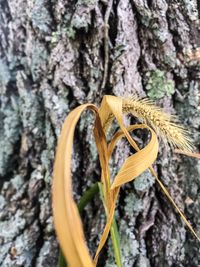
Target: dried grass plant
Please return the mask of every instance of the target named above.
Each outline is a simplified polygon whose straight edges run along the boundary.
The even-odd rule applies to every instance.
[[[178,153],[183,153],[190,156],[194,156],[198,158],[198,154],[192,154],[193,147],[191,139],[184,127],[177,123],[177,118],[163,112],[148,99],[142,99],[135,97],[125,99],[113,96],[104,96],[101,105],[99,109],[92,104],[85,104],[78,107],[71,112],[65,120],[57,148],[54,167],[53,192],[53,211],[55,228],[64,256],[70,267],[92,267],[96,266],[99,255],[108,237],[110,231],[117,266],[121,267],[120,244],[118,234],[117,226],[114,215],[116,203],[122,185],[133,180],[139,175],[147,169],[152,173],[166,196],[178,212],[194,236],[200,241],[200,239],[181,211],[177,206],[164,186],[158,177],[152,166],[157,157],[159,147],[158,136],[166,143],[169,143],[172,147],[178,149]],[[92,195],[98,191],[96,186],[87,191],[78,210],[77,206],[73,198],[73,192],[70,167],[73,147],[74,130],[81,115],[86,109],[92,110],[95,115],[94,135],[99,155],[100,164],[102,169],[101,178],[98,186],[101,193],[107,219],[105,227],[99,242],[95,257],[92,259],[87,248],[84,236],[82,224],[79,212],[90,199]],[[121,137],[125,137],[136,152],[127,158],[112,183],[110,179],[109,159],[118,141]],[[149,142],[144,148],[140,149],[129,133],[136,129],[146,129],[152,134]],[[131,114],[141,120],[141,124],[133,125],[126,127],[123,121],[123,115]],[[111,127],[115,118],[120,128],[114,135],[108,144],[106,137],[109,127]],[[62,260],[59,267],[64,266]]]

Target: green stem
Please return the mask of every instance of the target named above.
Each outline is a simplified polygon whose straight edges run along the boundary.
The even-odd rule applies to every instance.
[[[80,200],[78,204],[78,209],[80,214],[81,214],[86,206],[94,197],[99,191],[99,189],[98,182],[97,182],[89,188],[80,199]]]
[[[113,246],[115,259],[117,266],[118,267],[122,267],[121,257],[120,246],[120,242],[118,229],[115,217],[115,215],[114,214],[110,231],[111,235],[112,242]],[[99,184],[99,189],[102,200],[102,201],[105,207],[104,199],[103,195],[104,197],[102,185],[99,181],[98,186]]]
[[[62,252],[61,247],[59,253],[58,267],[67,267],[67,262],[66,264],[65,258]]]
[[[80,200],[77,206],[78,206],[78,209],[80,214],[80,216],[83,211],[85,207],[94,197],[99,191],[99,187],[97,182],[89,188],[80,199]],[[63,254],[61,250],[60,248],[58,267],[67,267],[67,263],[66,262]]]
[[[111,228],[110,232],[111,230],[111,235],[113,246],[115,258],[117,266],[118,267],[122,267],[121,257],[120,246],[119,234],[117,225],[116,220],[114,215]]]

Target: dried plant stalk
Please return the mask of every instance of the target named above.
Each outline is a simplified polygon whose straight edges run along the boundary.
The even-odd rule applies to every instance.
[[[157,156],[158,150],[158,143],[157,134],[161,135],[163,138],[173,145],[185,151],[190,151],[192,147],[190,139],[184,129],[172,122],[170,116],[162,112],[150,102],[147,100],[142,100],[135,97],[131,99],[123,99],[112,96],[104,96],[101,106],[98,110],[93,104],[85,104],[78,107],[69,114],[64,123],[57,149],[54,167],[53,192],[53,213],[56,232],[63,252],[68,262],[70,267],[95,267],[98,260],[98,256],[106,241],[112,224],[117,198],[122,185],[134,179],[148,168],[155,177],[161,188],[178,212],[188,227],[194,235],[200,241],[197,235],[181,211],[176,205],[166,189],[157,176],[152,166]],[[94,260],[91,259],[85,242],[82,224],[73,196],[70,166],[71,162],[73,142],[75,127],[82,113],[85,109],[89,109],[93,111],[96,117],[94,129],[94,133],[102,171],[101,178],[102,187],[107,220]],[[114,179],[112,185],[110,180],[109,159],[117,142],[122,137],[126,137],[131,146],[136,150],[136,153],[126,159],[123,165]],[[143,129],[145,128],[149,130],[151,134],[150,142],[144,148],[140,150],[136,143],[128,132],[139,128]],[[143,120],[146,124],[134,125],[126,127],[123,122],[123,114],[132,113],[134,115]],[[116,119],[120,129],[113,137],[107,146],[106,133],[113,119]]]

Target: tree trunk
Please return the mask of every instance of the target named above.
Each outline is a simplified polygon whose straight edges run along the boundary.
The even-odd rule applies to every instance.
[[[52,169],[56,144],[63,122],[70,110],[83,103],[89,102],[99,105],[104,94],[112,94],[118,96],[146,95],[170,113],[179,115],[180,119],[190,130],[196,146],[199,146],[199,98],[200,62],[199,58],[200,34],[199,11],[196,0],[129,0],[100,1],[90,0],[67,1],[61,0],[0,0],[0,86],[1,90],[0,135],[0,266],[56,266],[58,257],[58,244],[55,237],[52,218],[51,199]],[[119,227],[122,252],[123,267],[197,266],[200,261],[199,244],[187,229],[150,174],[146,172],[134,181],[123,187],[117,209],[117,219]],[[159,176],[170,192],[178,206],[182,209],[196,230],[200,232],[200,169],[197,160],[178,155],[161,145],[156,165]],[[74,146],[74,158],[72,167],[75,197],[77,201],[87,187],[100,177],[98,158],[92,135],[93,115],[88,113],[83,115],[77,128]],[[105,223],[101,202],[98,197],[87,208],[84,215],[86,237],[92,256],[98,243],[98,238]],[[112,164],[114,174],[129,154],[130,150],[128,143],[122,139],[114,154]],[[100,256],[99,266],[115,266],[110,241]]]

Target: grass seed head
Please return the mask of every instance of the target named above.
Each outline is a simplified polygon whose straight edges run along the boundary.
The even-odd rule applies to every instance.
[[[145,123],[152,127],[165,143],[169,143],[173,148],[177,148],[189,152],[193,150],[192,141],[188,134],[187,130],[182,126],[178,124],[178,120],[175,116],[171,116],[163,111],[158,107],[153,104],[153,102],[147,99],[141,99],[135,96],[131,98],[123,99],[123,114],[131,114],[140,119]]]

